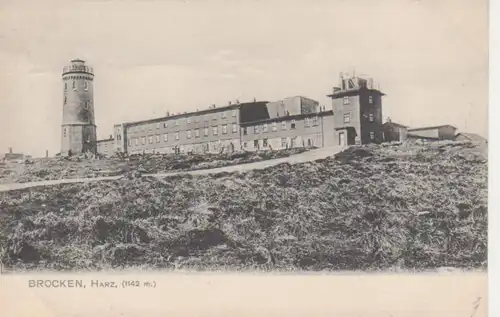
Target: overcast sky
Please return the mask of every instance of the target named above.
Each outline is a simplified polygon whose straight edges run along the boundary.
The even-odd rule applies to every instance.
[[[264,0],[107,0],[0,0],[0,154],[12,146],[16,152],[44,155],[47,148],[52,156],[60,150],[60,128],[62,116],[62,67],[73,58],[85,59],[95,70],[94,97],[98,138],[103,138],[112,133],[112,124],[161,116],[167,111],[176,112],[203,109],[214,103],[224,105],[230,100],[276,100],[289,96],[302,95],[330,105],[326,96],[337,83],[339,71],[352,71],[373,77],[387,95],[383,104],[384,119],[389,116],[395,121],[412,126],[454,124],[462,131],[475,132],[487,137],[488,79],[488,9],[486,0]]]

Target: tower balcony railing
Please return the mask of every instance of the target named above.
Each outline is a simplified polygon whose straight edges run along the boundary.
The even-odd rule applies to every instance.
[[[94,68],[83,65],[73,65],[69,66],[65,66],[63,69],[63,75],[64,73],[77,72],[83,72],[93,74],[93,69]]]

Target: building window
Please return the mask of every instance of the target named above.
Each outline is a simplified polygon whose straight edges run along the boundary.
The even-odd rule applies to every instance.
[[[254,134],[259,134],[260,132],[259,125],[255,125],[257,126],[254,126]]]
[[[374,114],[370,113],[369,116],[369,120],[370,122],[374,122]]]
[[[373,104],[373,96],[369,96],[368,98],[369,104]]]
[[[199,129],[195,129],[195,138],[199,138],[200,137],[200,133]]]
[[[349,123],[350,121],[350,113],[346,113],[343,115],[343,119],[344,123]]]
[[[237,124],[233,123],[232,126],[232,132],[235,133],[237,132]]]
[[[291,129],[295,129],[296,127],[295,120],[291,120]]]
[[[266,122],[264,125],[263,123],[263,132],[266,133],[268,132],[268,126]]]
[[[218,135],[218,126],[216,126],[212,128],[213,130],[213,134],[214,136]]]
[[[160,139],[160,135],[156,135],[156,143],[160,143],[161,137]]]
[[[223,134],[227,134],[227,125],[225,124],[226,125],[222,125],[222,132]]]
[[[138,146],[139,144],[139,139],[137,138],[135,138],[135,145]]]
[[[247,135],[247,128],[245,127],[243,127],[243,135]]]
[[[224,110],[222,113],[222,118],[226,118],[226,113]]]
[[[68,97],[64,96],[64,104],[67,104],[67,98]]]
[[[269,139],[265,138],[263,140],[263,147],[267,147],[268,145],[268,140]]]
[[[259,146],[259,141],[258,140],[254,140],[254,148],[258,148]]]
[[[349,103],[349,98],[350,97],[346,96],[343,98],[343,103],[344,105],[348,105]]]
[[[86,81],[84,81],[84,90],[87,91],[88,91],[88,82]]]
[[[149,144],[152,144],[153,142],[153,136],[148,136],[148,140]]]
[[[282,148],[286,148],[287,146],[287,138],[281,138],[281,144]]]
[[[187,119],[187,124],[190,124],[191,123],[191,119],[189,116]]]
[[[146,137],[142,137],[142,144],[145,145],[146,143]]]
[[[187,138],[190,139],[191,137],[191,130],[189,130],[185,133],[187,133]]]
[[[178,119],[176,120],[175,121],[175,126],[178,126],[179,125],[179,121],[181,120]]]
[[[304,124],[307,128],[310,124],[309,121],[309,118],[305,118],[304,120]]]
[[[132,141],[130,138],[128,141],[128,146],[132,146]]]
[[[168,127],[168,123],[166,121],[163,125],[164,128],[167,128]]]
[[[317,126],[318,124],[318,116],[317,118],[316,116],[312,118],[312,122],[313,126]]]
[[[66,137],[67,131],[66,127],[65,129],[64,127],[63,132],[64,137]]]
[[[75,90],[76,90],[76,83],[73,79],[72,85],[72,89]]]
[[[195,122],[198,122],[196,123],[200,122],[200,121],[199,117],[195,117]]]
[[[247,148],[248,144],[247,146],[247,142],[244,142],[243,145],[244,148]]]
[[[375,140],[375,133],[374,132],[370,132],[370,138],[371,140]]]
[[[287,121],[282,121],[281,126],[282,126],[282,130],[286,130],[287,128]]]
[[[209,134],[209,129],[208,128],[204,128],[204,136],[208,136]]]
[[[212,120],[217,120],[217,114],[213,114],[212,116]]]
[[[160,123],[156,123],[156,129],[159,129],[160,127]]]
[[[237,113],[236,109],[235,111],[234,109],[232,112],[232,117],[236,117]]]
[[[278,123],[274,122],[272,124],[272,129],[273,133],[275,131],[277,131],[277,124]]]
[[[89,108],[88,105],[88,101],[85,101],[84,104],[84,109],[88,109]]]
[[[175,135],[175,140],[179,140],[179,132],[176,132]]]
[[[168,135],[166,132],[163,137],[164,141],[164,142],[168,142]]]

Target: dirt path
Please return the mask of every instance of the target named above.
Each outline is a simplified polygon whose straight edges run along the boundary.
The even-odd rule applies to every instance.
[[[143,174],[143,176],[151,176],[160,178],[186,174],[197,175],[202,175],[215,174],[227,172],[243,172],[251,170],[262,169],[284,163],[294,164],[317,160],[331,156],[341,151],[344,148],[338,147],[329,147],[314,150],[283,158],[250,163],[203,170],[185,171],[149,174]],[[100,181],[107,180],[116,180],[122,178],[122,174],[117,176],[86,178],[63,179],[21,183],[0,184],[0,192],[44,186],[72,183],[79,183]]]

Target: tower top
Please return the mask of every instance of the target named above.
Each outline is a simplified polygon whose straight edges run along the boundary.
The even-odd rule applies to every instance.
[[[70,65],[65,66],[63,69],[63,77],[65,74],[72,73],[84,73],[88,74],[93,75],[93,68],[86,66],[85,61],[77,58],[70,61]]]

